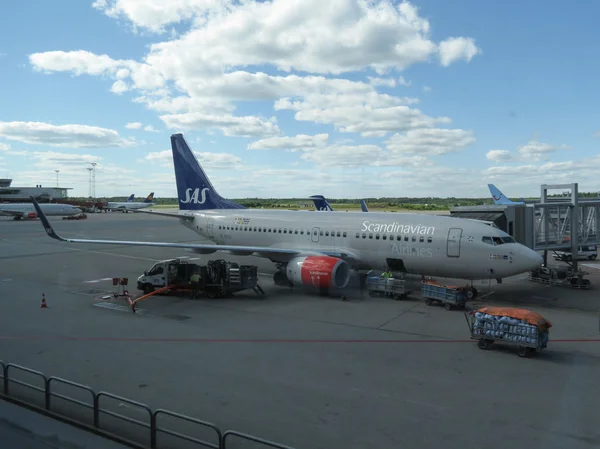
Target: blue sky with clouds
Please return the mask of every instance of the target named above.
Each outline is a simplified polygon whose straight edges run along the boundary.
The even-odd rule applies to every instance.
[[[487,183],[493,182],[509,196],[537,195],[541,183],[579,182],[581,191],[600,191],[597,168],[600,164],[597,75],[600,63],[597,46],[600,34],[594,21],[600,7],[590,2],[585,11],[539,1],[503,3],[430,0],[404,2],[344,0],[316,1],[231,2],[227,0],[95,0],[65,0],[60,2],[24,1],[4,5],[0,23],[0,175],[13,178],[13,185],[55,185],[57,168],[62,186],[72,187],[74,196],[88,195],[88,163],[97,162],[96,193],[100,196],[156,195],[172,197],[176,194],[169,143],[170,133],[183,132],[219,192],[225,196],[294,197],[317,194],[333,197],[435,196],[488,196]]]

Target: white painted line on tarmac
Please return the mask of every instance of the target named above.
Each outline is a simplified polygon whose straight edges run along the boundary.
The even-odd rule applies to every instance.
[[[94,283],[98,283],[100,282],[112,280],[114,278],[104,278],[100,279],[85,281],[81,281],[84,283],[90,283],[90,284]]]
[[[598,264],[580,264],[583,266],[589,267],[597,269],[600,269],[600,265]]]

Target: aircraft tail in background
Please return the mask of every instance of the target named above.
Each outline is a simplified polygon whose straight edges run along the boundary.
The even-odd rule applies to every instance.
[[[133,195],[132,193],[126,201],[127,202],[133,202],[135,197],[134,193]]]
[[[146,198],[144,201],[144,203],[152,203],[153,201],[154,196],[154,192],[151,192]]]
[[[312,199],[316,209],[319,211],[333,211],[333,209],[323,195],[314,195],[309,198]]]
[[[362,212],[368,212],[368,210],[365,200],[360,200],[361,208]]]
[[[504,195],[494,184],[488,184],[488,187],[492,196],[493,200],[495,204],[503,205],[510,204],[525,204],[524,198],[521,198],[521,201],[516,202],[511,200]]]
[[[222,197],[215,190],[186,141],[182,134],[173,134],[171,137],[171,143],[175,175],[177,187],[179,203],[179,210],[185,210],[194,211],[216,209],[245,209],[245,207]]]

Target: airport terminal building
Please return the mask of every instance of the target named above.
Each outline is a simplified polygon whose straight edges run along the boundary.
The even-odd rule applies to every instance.
[[[0,179],[0,202],[31,202],[30,197],[33,196],[39,202],[53,202],[62,200],[68,198],[68,191],[72,188],[56,187],[44,187],[41,185],[34,187],[21,187],[11,186],[12,179]]]

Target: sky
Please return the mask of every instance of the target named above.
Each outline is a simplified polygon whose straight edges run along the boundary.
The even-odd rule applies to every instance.
[[[318,193],[330,198],[415,197],[489,197],[487,183],[493,183],[510,197],[539,196],[540,185],[579,182],[579,191],[600,192],[600,125],[598,77],[600,62],[598,15],[600,4],[587,2],[585,10],[539,0],[492,2],[428,0],[406,2],[369,0],[242,0],[63,0],[59,2],[25,0],[2,5],[0,30],[0,177],[13,178],[13,186],[56,186],[71,187],[70,196],[88,196],[90,163],[96,163],[96,196],[145,196],[152,190],[157,197],[176,197],[169,135],[183,133],[218,192],[225,197],[304,197]]]

